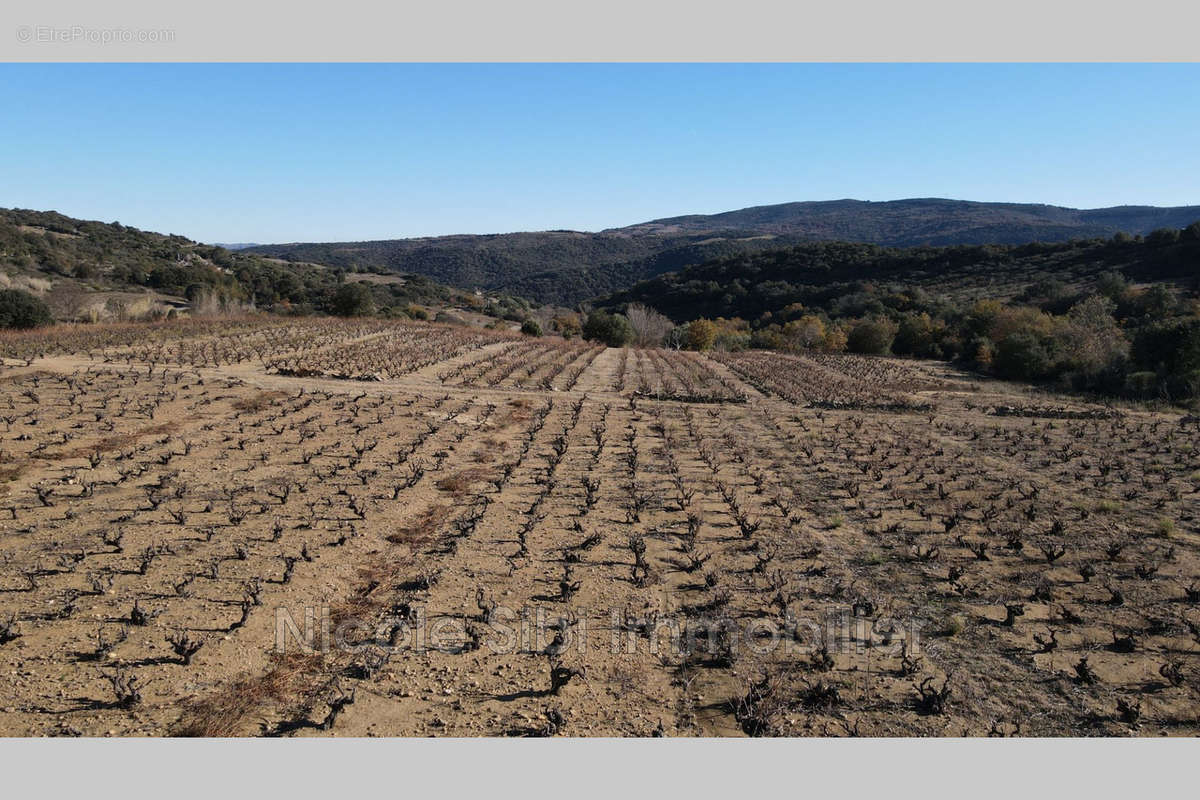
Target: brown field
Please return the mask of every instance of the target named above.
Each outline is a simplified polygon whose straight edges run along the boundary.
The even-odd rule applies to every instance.
[[[1099,405],[967,377],[938,364],[827,355],[708,354],[603,347],[456,327],[381,321],[247,319],[57,328],[0,337],[0,735],[402,736],[901,735],[939,736],[1194,735],[1200,733],[1200,428],[1179,412]],[[301,646],[307,612],[313,637]]]

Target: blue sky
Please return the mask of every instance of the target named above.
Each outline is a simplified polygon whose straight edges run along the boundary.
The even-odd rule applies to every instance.
[[[533,65],[62,65],[0,64],[0,206],[44,209],[211,241],[322,241],[560,228],[595,230],[685,213],[709,213],[777,202],[847,198],[878,200],[928,196],[1095,207],[1121,204],[1200,205],[1200,65]]]

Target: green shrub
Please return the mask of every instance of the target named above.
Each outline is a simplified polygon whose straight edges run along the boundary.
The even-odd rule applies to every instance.
[[[1132,397],[1146,399],[1155,397],[1159,392],[1161,383],[1157,373],[1150,371],[1141,371],[1128,374],[1125,379],[1125,395]]]
[[[610,347],[621,347],[629,343],[633,337],[633,331],[631,325],[623,315],[617,314],[612,314],[602,311],[594,311],[589,314],[582,331],[584,339],[598,341]]]
[[[713,322],[704,318],[691,321],[686,327],[685,341],[687,349],[701,351],[710,350],[716,341],[719,331],[718,326]]]
[[[918,357],[928,357],[933,354],[933,350],[935,346],[935,333],[933,321],[928,313],[906,314],[900,321],[897,332],[891,346],[892,351],[899,355],[912,355]]]
[[[0,328],[15,328],[24,329],[49,324],[53,321],[49,308],[41,299],[25,291],[16,289],[0,289]]]
[[[375,313],[376,308],[372,291],[368,286],[362,283],[346,283],[339,287],[333,299],[333,311],[336,315],[345,317],[362,316],[368,316]]]
[[[541,326],[537,320],[528,317],[522,324],[520,330],[521,333],[529,336],[538,337],[543,336],[543,331]]]
[[[1020,331],[1011,334],[1002,339],[996,348],[992,363],[996,374],[1004,378],[1029,381],[1042,378],[1049,374],[1053,362],[1049,352],[1039,337],[1032,333]]]
[[[889,320],[881,318],[858,321],[850,330],[847,340],[847,349],[853,353],[863,354],[884,355],[890,352],[891,347],[898,331],[898,326]]]
[[[739,352],[749,349],[751,341],[751,334],[744,332],[727,332],[723,331],[718,334],[713,343],[712,348],[718,350],[728,352]]]

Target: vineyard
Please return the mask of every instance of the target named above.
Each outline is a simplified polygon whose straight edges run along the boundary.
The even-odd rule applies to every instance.
[[[1107,407],[974,379],[933,363],[845,356],[620,349],[460,327],[382,320],[252,318],[53,328],[0,335],[0,735],[371,736],[1147,736],[1200,734],[1200,420],[1171,411]]]

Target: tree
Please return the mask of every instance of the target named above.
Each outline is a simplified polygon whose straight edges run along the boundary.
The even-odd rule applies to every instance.
[[[919,357],[928,357],[935,342],[935,328],[932,320],[928,313],[910,314],[905,315],[901,320],[892,345],[892,351],[899,355],[911,355]]]
[[[1146,242],[1153,246],[1160,246],[1174,244],[1180,241],[1181,232],[1179,229],[1171,228],[1162,228],[1151,231],[1146,237]]]
[[[674,326],[670,319],[653,309],[641,304],[631,304],[625,311],[634,335],[634,344],[643,347],[656,347],[661,345]]]
[[[522,324],[520,330],[521,333],[529,336],[538,337],[542,336],[543,332],[542,328],[538,321],[532,318],[527,318]]]
[[[1096,292],[1114,301],[1119,301],[1129,288],[1128,282],[1121,273],[1113,271],[1107,271],[1098,276],[1095,286]]]
[[[687,326],[677,326],[672,328],[664,338],[662,343],[664,348],[675,350],[685,349],[687,345]]]
[[[1060,349],[1066,355],[1070,367],[1079,373],[1090,384],[1105,371],[1112,373],[1123,372],[1123,365],[1129,351],[1129,344],[1113,316],[1115,305],[1109,298],[1099,295],[1092,295],[1071,308],[1067,316],[1067,323],[1059,333]]]
[[[898,326],[893,322],[884,318],[861,320],[850,329],[847,340],[847,347],[852,353],[883,355],[888,353],[897,334]]]
[[[579,319],[575,314],[566,314],[553,317],[550,323],[551,328],[561,334],[564,338],[569,339],[575,336],[581,335],[582,329]]]
[[[333,301],[333,310],[336,315],[345,317],[360,316],[368,316],[375,313],[375,304],[373,295],[369,287],[363,283],[345,283],[340,286],[335,294]]]
[[[809,349],[820,346],[824,343],[826,335],[826,326],[820,318],[808,313],[797,320],[789,321],[783,328],[783,335],[791,346],[802,349]]]
[[[823,348],[827,351],[833,353],[837,353],[845,351],[847,346],[847,335],[845,330],[841,325],[835,324],[828,327],[826,331],[823,343]]]
[[[583,337],[588,340],[601,342],[610,347],[623,347],[633,339],[633,331],[628,320],[623,315],[610,313],[602,311],[594,311],[589,314],[582,330]]]
[[[1133,343],[1133,358],[1143,369],[1154,371],[1164,379],[1171,395],[1175,397],[1195,397],[1200,389],[1200,317],[1192,317],[1156,322],[1143,328]]]
[[[0,328],[15,328],[24,329],[49,324],[53,321],[49,308],[41,299],[25,291],[17,289],[0,289]]]
[[[693,321],[687,325],[686,342],[686,349],[702,351],[711,349],[718,335],[718,329],[715,323],[709,320],[701,318]]]
[[[998,344],[992,362],[997,375],[1006,378],[1028,381],[1036,380],[1048,376],[1052,363],[1051,356],[1039,337],[1032,333],[1023,331],[1010,334]]]

